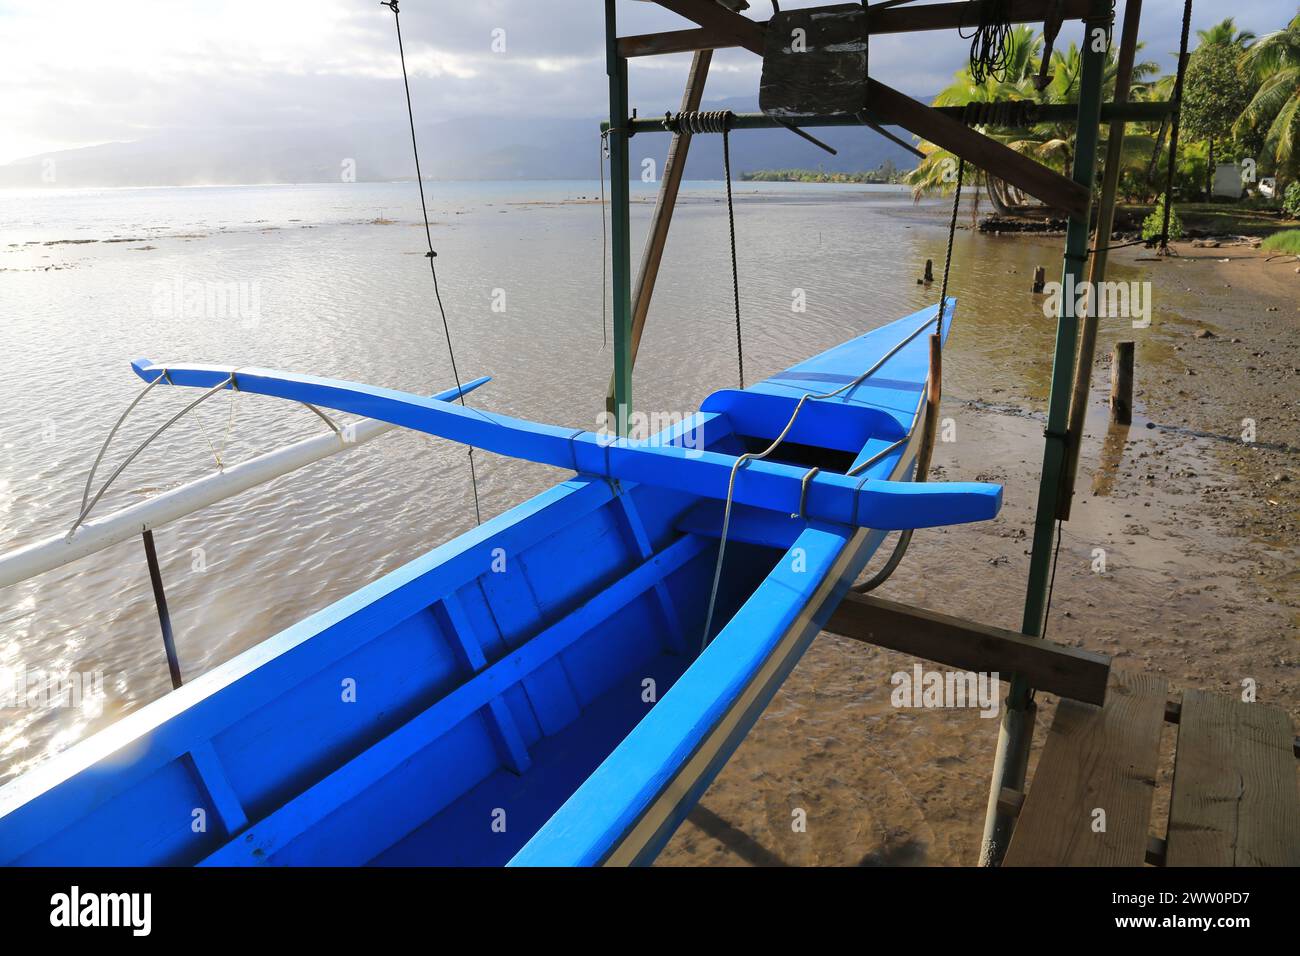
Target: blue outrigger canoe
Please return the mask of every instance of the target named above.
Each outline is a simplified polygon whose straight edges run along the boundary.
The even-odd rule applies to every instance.
[[[938,309],[933,307],[859,337],[745,390],[715,391],[694,417],[648,441],[615,441],[384,389],[255,369],[136,362],[137,374],[179,386],[214,387],[230,376],[239,389],[361,414],[514,456],[573,468],[574,477],[422,556],[159,699],[0,789],[0,863],[23,865],[577,865],[646,863],[653,859],[740,742],[889,531],[993,518],[1001,504],[999,485],[912,483],[929,361],[927,343]],[[808,401],[782,445],[767,459],[735,467],[737,456],[762,450],[783,431],[800,397],[845,386],[885,358],[875,374],[834,398]],[[703,635],[727,497],[733,501],[710,641]]]

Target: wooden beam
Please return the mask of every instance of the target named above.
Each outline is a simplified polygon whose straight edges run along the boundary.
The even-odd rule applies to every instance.
[[[1031,638],[1009,630],[987,626],[877,598],[849,592],[823,629],[841,636],[903,652],[935,662],[974,671],[996,671],[1001,674],[1017,672],[1031,675],[1032,686],[1075,700],[1097,704],[1103,703],[1110,670],[1110,657]]]
[[[867,108],[882,123],[899,126],[957,155],[1075,218],[1087,217],[1089,196],[1086,188],[949,117],[876,80],[868,79]],[[721,36],[732,39],[741,47],[762,56],[765,47],[764,25],[727,10],[710,0],[655,0],[662,6]]]
[[[661,6],[695,23],[706,30],[717,39],[729,41],[729,45],[742,47],[761,56],[764,51],[764,37],[766,24],[754,21],[724,8],[712,0],[654,0]]]
[[[907,32],[947,30],[969,27],[979,21],[968,2],[951,2],[913,7],[869,11],[868,29],[870,34],[893,34]],[[625,58],[691,52],[702,49],[732,48],[743,45],[734,33],[724,29],[698,27],[693,29],[669,31],[625,37],[619,40],[619,51]],[[1032,23],[1044,21],[1055,0],[1014,0],[1007,9],[1011,23]],[[1064,19],[1082,19],[1095,14],[1096,0],[1065,0]],[[752,21],[763,30],[768,25],[764,22]]]
[[[625,58],[631,58],[735,47],[740,44],[730,35],[720,31],[697,27],[697,28],[623,37],[619,39],[619,54]]]
[[[978,0],[906,6],[870,11],[868,27],[870,34],[880,34],[944,30],[969,29],[979,24]],[[1006,21],[1013,24],[1044,22],[1053,12],[1058,0],[1010,0],[1005,7]],[[1082,19],[1099,14],[1099,6],[1105,6],[1105,13],[1109,14],[1109,6],[1092,0],[1064,0],[1061,6],[1060,16],[1067,20]]]
[[[1012,184],[1049,205],[1077,218],[1087,217],[1089,194],[1085,187],[994,140],[969,128],[959,121],[875,80],[868,79],[867,108],[886,124],[903,126],[911,132],[963,158],[968,162]]]

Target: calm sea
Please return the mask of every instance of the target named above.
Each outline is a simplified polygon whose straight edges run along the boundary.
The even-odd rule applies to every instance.
[[[0,193],[0,551],[67,530],[76,515],[88,468],[108,430],[142,385],[129,370],[133,358],[270,366],[430,393],[453,384],[427,264],[416,186],[399,183]],[[192,678],[473,525],[465,450],[427,437],[397,432],[159,529],[156,534],[182,668]],[[600,184],[594,182],[428,183],[439,278],[461,376],[495,376],[471,401],[493,409],[576,427],[596,428],[611,367],[602,320]],[[935,201],[915,208],[907,191],[894,187],[738,183],[736,221],[747,377],[752,382],[861,332],[937,301],[938,290],[915,282],[927,257],[942,267],[947,225]],[[0,668],[102,674],[104,708],[11,707],[0,724],[0,781],[15,775],[170,689],[141,543],[136,539],[0,592]],[[737,377],[724,194],[720,183],[687,183],[675,218],[637,367],[635,403],[646,411],[689,414],[712,389],[734,385]],[[962,299],[944,370],[949,394],[987,398],[993,385],[1034,398],[1046,392],[1045,363],[1053,329],[1026,291],[1034,265],[1058,262],[1044,245],[962,233],[957,236],[952,291]],[[324,425],[306,409],[266,399],[221,395],[184,419],[130,466],[95,511],[106,513],[253,455],[320,432]],[[561,477],[554,469],[477,454],[484,516],[504,511]],[[105,460],[108,470],[193,395],[162,388],[153,390],[117,437]],[[633,219],[634,263],[653,207],[653,186],[636,185]]]

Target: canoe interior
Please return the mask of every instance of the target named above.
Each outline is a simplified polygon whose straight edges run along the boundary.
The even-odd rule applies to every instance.
[[[144,708],[0,790],[0,863],[24,865],[241,865],[499,865],[511,861],[601,766],[618,773],[619,746],[654,709],[675,707],[672,689],[700,656],[723,504],[683,492],[576,477],[422,556]],[[796,541],[807,542],[815,568],[852,579],[880,539],[845,550],[849,538],[785,514],[736,506],[708,657],[725,664],[729,643],[765,626],[762,615],[730,628],[741,609],[813,601],[813,583],[792,589],[778,567]],[[809,403],[808,414],[774,459],[841,472],[907,432],[923,383],[923,337],[887,365],[888,376],[837,403]],[[831,388],[867,366],[925,315],[920,312],[742,392],[716,392],[696,418],[663,438],[679,444],[686,429],[701,424],[707,449],[735,454],[764,446],[782,427],[800,393]],[[895,455],[869,470],[873,477],[896,475],[910,464]]]

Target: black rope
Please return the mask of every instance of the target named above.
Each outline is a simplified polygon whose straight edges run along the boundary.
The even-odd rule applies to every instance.
[[[728,111],[722,129],[724,168],[726,180],[726,188],[733,288],[733,296],[735,316],[739,381],[740,388],[744,390],[745,384],[742,333],[738,279],[736,240],[732,189],[732,179],[729,149],[729,128],[731,115]]]
[[[939,320],[936,331],[942,334],[942,323],[946,302],[950,267],[952,258],[956,225],[964,176],[964,158],[959,158],[956,186],[951,214],[945,261],[941,286]]]
[[[380,5],[390,8],[394,14],[406,99],[422,212],[428,250],[426,256],[429,262],[436,300],[444,330],[455,383],[460,401],[463,407],[467,404],[459,376],[446,313],[441,299],[435,264],[436,253],[433,248],[422,178],[409,84],[404,56],[404,49],[401,35],[398,0],[381,0]],[[473,451],[472,446],[468,451],[476,524],[482,524]]]

